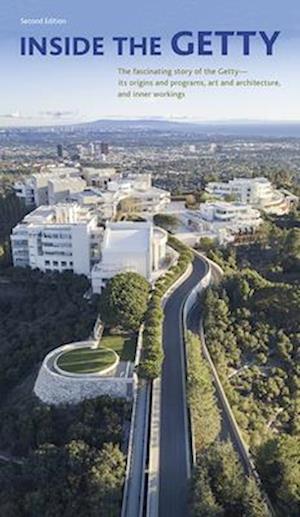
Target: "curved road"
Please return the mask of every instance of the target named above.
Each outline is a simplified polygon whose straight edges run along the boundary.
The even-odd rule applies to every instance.
[[[161,412],[160,459],[159,517],[188,517],[188,481],[190,469],[190,451],[189,434],[187,422],[187,412],[185,382],[185,356],[182,335],[182,309],[184,301],[192,289],[196,286],[206,273],[206,262],[201,257],[195,256],[191,275],[170,297],[165,307],[165,315],[163,333],[163,340],[165,356],[162,373]],[[239,458],[246,475],[255,474],[249,455],[242,440],[221,384],[215,378],[216,393],[218,404],[221,411],[221,418],[222,424],[220,436],[220,440],[230,440]],[[187,325],[188,329],[204,338],[203,329],[200,324],[201,320],[201,306],[199,302],[189,311]],[[271,516],[273,514],[271,504],[267,500]]]
[[[159,517],[187,517],[187,507],[189,467],[190,460],[189,437],[187,425],[187,412],[185,386],[185,359],[182,338],[182,306],[185,299],[190,292],[204,276],[206,271],[206,263],[199,258],[195,258],[191,275],[185,280],[171,296],[167,302],[164,310],[165,314],[163,332],[163,342],[165,357],[162,372],[161,407],[160,466]]]

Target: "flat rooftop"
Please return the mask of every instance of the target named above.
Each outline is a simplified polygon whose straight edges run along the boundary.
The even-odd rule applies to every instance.
[[[151,236],[151,224],[145,223],[133,223],[131,226],[127,223],[113,223],[106,228],[103,245],[103,250],[120,252],[121,249],[137,252],[147,251],[149,249]]]
[[[75,224],[88,222],[96,216],[76,203],[59,203],[55,205],[42,205],[24,217],[20,224],[35,225],[39,225],[54,224],[58,225],[63,224]]]

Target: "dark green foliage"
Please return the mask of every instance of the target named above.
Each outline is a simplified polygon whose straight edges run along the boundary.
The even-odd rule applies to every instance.
[[[156,214],[155,216],[154,214],[153,222],[157,225],[163,228],[168,231],[175,231],[179,223],[179,221],[177,217],[171,214]]]
[[[285,251],[290,257],[295,258],[300,258],[300,228],[292,228],[289,232],[286,239],[285,244]]]
[[[268,517],[269,514],[260,492],[255,482],[245,477],[238,459],[230,443],[222,442],[224,443],[215,442],[198,456],[197,466],[194,471],[192,480],[191,491],[191,512],[193,516],[198,517],[214,516],[239,517]]]
[[[193,253],[183,244],[170,235],[168,242],[179,254],[179,258],[176,266],[172,266],[167,273],[156,282],[155,288],[152,292],[145,317],[145,328],[143,336],[143,346],[142,357],[139,366],[139,374],[142,378],[149,379],[153,379],[159,376],[161,372],[161,368],[163,360],[162,339],[162,332],[163,312],[161,308],[162,297],[174,283],[185,271],[193,258]]]
[[[0,468],[0,516],[32,517],[65,515],[70,517],[74,515],[85,516],[107,515],[113,517],[119,515],[125,471],[125,458],[120,449],[123,442],[123,426],[130,419],[130,405],[123,400],[114,400],[108,397],[101,397],[73,406],[66,405],[58,407],[43,404],[33,397],[26,402],[2,412],[1,419],[6,424],[1,428],[0,448],[22,457],[21,463],[10,463]]]
[[[211,249],[207,251],[207,257],[212,260],[221,267],[225,274],[229,274],[233,273],[237,269],[236,258],[236,254],[235,249],[231,248],[222,248],[218,249]]]
[[[199,466],[203,465],[204,470],[207,470],[213,492],[220,503],[233,515],[237,515],[241,512],[244,483],[244,478],[242,468],[230,442],[220,443],[216,442],[203,455],[199,457]]]
[[[299,459],[300,372],[299,363],[300,294],[299,283],[299,276],[294,276],[295,282],[291,283],[272,281],[269,273],[267,279],[261,274],[262,267],[258,256],[258,271],[249,267],[228,271],[220,285],[207,291],[205,299],[205,321],[206,341],[215,363],[238,423],[247,441],[256,460],[263,483],[279,516],[298,515],[300,510]],[[268,264],[286,270],[286,265],[293,255],[298,261],[298,232],[280,229],[268,223],[265,228],[266,232],[266,254]],[[260,504],[259,495],[250,484],[245,492],[249,502],[245,516],[265,515],[259,511]],[[238,251],[238,259],[245,263],[246,254],[245,249],[242,254]],[[276,244],[277,240],[282,249],[279,261]],[[269,248],[272,241],[274,249]],[[250,263],[254,263],[253,255]]]
[[[9,193],[5,196],[0,196],[0,268],[9,266],[11,260],[10,257],[10,244],[9,240],[11,231],[14,226],[25,216],[28,211],[28,209],[23,202],[13,193]]]
[[[208,473],[204,471],[202,467],[198,466],[195,470],[193,475],[191,489],[191,513],[192,517],[220,517],[224,516],[224,511],[222,506],[218,504],[211,488],[208,477]]]
[[[125,459],[118,446],[106,443],[101,451],[91,448],[83,441],[72,441],[62,447],[56,447],[50,444],[43,445],[32,453],[21,465],[5,467],[0,470],[1,487],[0,492],[0,514],[7,517],[55,517],[59,516],[71,517],[75,515],[80,517],[105,515],[111,517],[117,517],[120,512],[120,508],[125,469]]]
[[[127,273],[121,273],[113,277],[108,283],[102,294],[100,301],[100,314],[105,324],[111,327],[120,327],[127,331],[137,331],[139,328],[146,312],[149,294],[149,284],[142,276],[136,273],[131,272]]]
[[[293,436],[283,435],[265,442],[258,450],[257,457],[257,463],[259,471],[262,476],[271,498],[276,504],[279,510],[279,514],[283,516],[295,517],[299,515],[300,507],[300,436]]]
[[[245,485],[243,500],[244,498],[244,510],[243,517],[269,517],[269,513],[267,510],[266,504],[258,487],[256,483],[253,478],[247,479],[246,486]]]
[[[257,291],[253,298],[251,307],[256,310],[260,317],[275,324],[280,328],[287,330],[289,332],[295,332],[299,331],[300,325],[300,313],[299,309],[300,303],[300,288],[296,286],[292,286],[285,284],[274,284]]]
[[[215,392],[209,367],[205,361],[201,352],[200,339],[189,331],[186,340],[188,362],[187,385],[187,398],[193,424],[193,428],[196,451],[199,452],[215,441],[220,431],[220,416],[215,397]]]
[[[259,228],[256,234],[255,242],[248,246],[240,246],[237,250],[237,255],[240,262],[249,264],[260,272],[269,279],[292,283],[296,280],[299,284],[300,262],[300,239],[299,216],[299,209],[292,213],[281,216],[267,216],[265,221]]]
[[[40,446],[48,442],[61,446],[72,440],[82,440],[92,447],[100,447],[106,442],[120,443],[122,439],[122,430],[123,422],[130,417],[130,406],[122,400],[115,400],[108,397],[101,397],[91,400],[87,400],[77,405],[50,406],[40,402],[37,398],[32,396],[30,399],[3,410],[0,414],[0,419],[3,423],[0,430],[0,449],[8,450],[15,455],[25,455]]]
[[[83,296],[89,285],[86,278],[67,273],[61,274],[56,273],[44,274],[36,270],[16,268],[5,271],[5,276],[1,276],[0,291],[0,391],[4,393],[32,371],[44,357],[47,352],[64,343],[84,339],[90,334],[97,315],[96,303],[85,300]]]

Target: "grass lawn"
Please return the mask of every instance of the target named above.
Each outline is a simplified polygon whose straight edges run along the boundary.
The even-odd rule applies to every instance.
[[[100,342],[100,347],[109,348],[114,350],[119,356],[121,361],[134,361],[136,348],[136,343],[137,339],[135,335],[127,336],[129,335],[103,335],[103,336]]]
[[[93,373],[100,372],[110,366],[115,362],[116,358],[112,351],[100,348],[96,349],[82,348],[77,350],[73,350],[65,353],[58,358],[57,365],[64,370],[71,373]]]

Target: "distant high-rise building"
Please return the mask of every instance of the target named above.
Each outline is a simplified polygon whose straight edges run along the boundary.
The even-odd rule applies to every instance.
[[[108,143],[102,142],[101,143],[101,154],[107,155],[109,152],[109,148]]]
[[[57,147],[57,155],[59,158],[63,158],[63,148],[62,144],[58,144]]]
[[[88,148],[89,146],[89,154],[90,156],[94,156],[95,154],[95,146],[93,142],[90,142]]]

